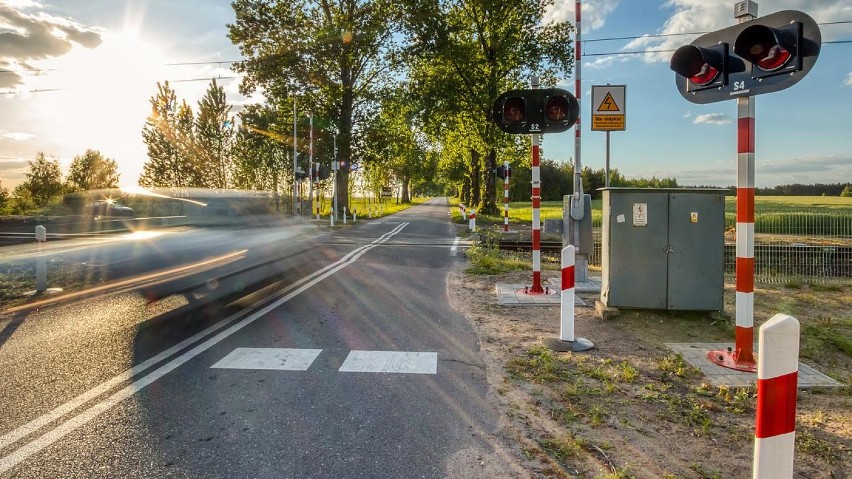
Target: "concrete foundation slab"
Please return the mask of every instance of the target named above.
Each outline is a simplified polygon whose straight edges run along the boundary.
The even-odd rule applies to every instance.
[[[549,286],[549,294],[546,292],[542,294],[530,294],[524,289],[532,286],[529,284],[497,284],[495,288],[499,305],[504,306],[552,306],[561,304],[561,291],[556,287]],[[587,305],[584,301],[575,295],[574,300],[575,305],[583,306]]]
[[[720,366],[709,360],[707,356],[709,351],[723,350],[734,345],[731,343],[665,343],[665,346],[674,352],[681,355],[687,363],[701,370],[710,383],[717,386],[739,387],[754,386],[758,380],[755,373],[742,372]],[[840,383],[828,376],[811,367],[800,362],[798,374],[798,387],[802,389],[820,387],[841,387]],[[755,343],[754,352],[759,348]]]

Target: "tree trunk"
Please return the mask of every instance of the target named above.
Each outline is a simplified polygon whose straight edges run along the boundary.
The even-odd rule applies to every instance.
[[[411,203],[409,188],[410,183],[409,179],[406,175],[402,180],[402,202],[405,204]]]
[[[497,167],[497,156],[496,149],[492,148],[486,157],[485,168],[486,166],[485,177],[485,197],[482,211],[484,214],[495,215],[499,213],[497,206],[496,191],[496,174],[494,174]]]
[[[475,150],[471,150],[471,207],[478,207],[481,202],[481,170],[480,153]]]
[[[461,202],[465,205],[469,207],[471,203],[470,202],[471,195],[470,194],[470,178],[465,178],[461,187],[460,196]]]

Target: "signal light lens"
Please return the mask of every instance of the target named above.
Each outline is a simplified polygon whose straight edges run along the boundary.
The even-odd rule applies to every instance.
[[[698,72],[698,73],[691,77],[690,76],[690,81],[694,84],[701,86],[707,85],[713,82],[717,78],[719,74],[719,70],[707,63],[704,63]]]
[[[548,122],[562,122],[568,117],[569,109],[569,103],[566,97],[560,96],[554,96],[547,98],[545,104],[545,117]]]
[[[777,44],[771,46],[762,44],[751,47],[751,51],[755,58],[757,58],[756,65],[764,71],[774,71],[782,67],[788,63],[792,55],[789,51],[782,46]]]
[[[526,103],[522,97],[510,97],[503,103],[503,114],[502,114],[504,123],[509,124],[518,124],[524,122],[526,115]]]

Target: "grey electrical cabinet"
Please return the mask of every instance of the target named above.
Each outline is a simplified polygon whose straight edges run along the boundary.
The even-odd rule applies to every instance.
[[[628,308],[719,311],[723,309],[724,271],[724,214],[726,189],[667,189],[607,188],[603,192],[602,249],[602,280],[601,301],[607,306]]]

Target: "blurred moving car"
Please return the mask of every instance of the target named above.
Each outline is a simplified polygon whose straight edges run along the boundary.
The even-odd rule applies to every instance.
[[[136,217],[133,209],[118,202],[113,200],[99,200],[84,207],[85,213],[96,216]]]

